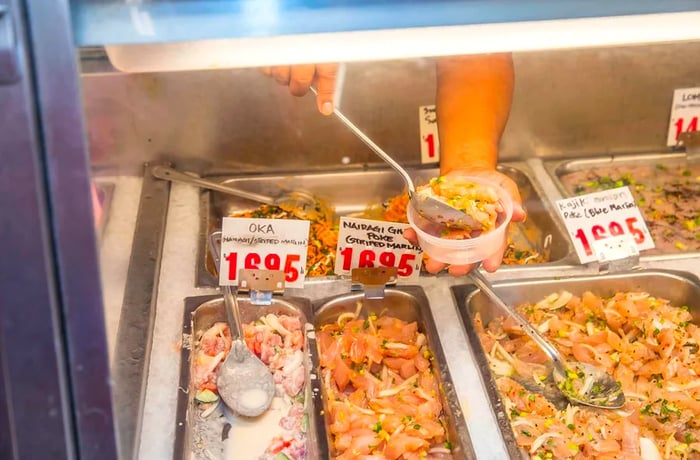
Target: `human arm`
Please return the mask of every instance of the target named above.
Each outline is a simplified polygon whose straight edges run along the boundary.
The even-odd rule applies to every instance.
[[[437,64],[437,113],[441,154],[440,169],[442,175],[464,175],[479,176],[501,185],[509,192],[515,202],[512,220],[517,222],[525,218],[517,185],[509,178],[496,170],[500,140],[509,116],[513,93],[514,73],[511,54],[493,54],[488,55],[450,57],[440,59]],[[494,248],[494,254],[481,263],[487,271],[495,271],[500,265],[507,243],[504,238],[501,248]],[[474,268],[474,264],[449,266],[448,270],[451,275],[464,275]],[[425,265],[429,272],[436,273],[445,268],[445,264],[430,259]],[[415,232],[409,229],[406,236],[415,240]]]

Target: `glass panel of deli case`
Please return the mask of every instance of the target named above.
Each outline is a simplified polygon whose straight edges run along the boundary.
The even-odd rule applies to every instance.
[[[257,68],[187,70],[180,72],[127,73],[116,71],[103,51],[81,50],[83,104],[95,194],[98,247],[117,427],[122,453],[129,458],[186,458],[212,451],[216,457],[231,446],[231,438],[221,441],[229,420],[222,408],[190,388],[196,370],[191,366],[205,332],[221,318],[219,295],[205,243],[210,232],[220,229],[222,217],[242,213],[263,216],[256,203],[155,177],[153,171],[164,164],[191,175],[259,194],[277,196],[291,190],[305,190],[321,197],[337,214],[382,218],[389,200],[404,193],[401,179],[334,118],[319,115],[312,95],[296,98]],[[675,87],[692,86],[700,67],[696,59],[677,67],[666,65],[698,52],[700,42],[514,54],[516,86],[509,122],[500,147],[500,170],[517,183],[529,214],[526,222],[513,226],[513,256],[526,264],[505,265],[493,275],[496,279],[562,275],[590,270],[575,263],[569,240],[551,207],[562,193],[548,172],[549,159],[577,160],[594,156],[591,152],[664,150],[655,129],[666,132],[667,105],[661,103]],[[435,57],[348,63],[342,93],[343,111],[410,170],[415,178],[423,181],[437,174],[437,161],[421,162],[420,109],[435,104]],[[456,439],[469,439],[475,457],[503,451],[505,435],[492,415],[475,421],[472,407],[487,408],[491,403],[477,378],[454,386],[470,390],[457,395],[454,413],[467,419],[468,434],[455,416]],[[473,366],[463,345],[458,350],[454,337],[464,335],[449,287],[458,281],[444,274],[434,276],[424,273],[416,283],[433,300],[426,313],[434,316],[437,340],[447,359],[454,356],[469,370]],[[301,310],[311,324],[317,312],[302,305],[349,291],[348,280],[332,275],[307,278],[305,288],[287,291],[285,298],[303,299]],[[630,99],[641,118],[625,116]],[[460,372],[452,368],[449,375],[478,375],[477,370]],[[620,120],[620,130],[609,130],[610,118]],[[656,120],[654,129],[638,129],[649,119]]]
[[[70,33],[67,5],[60,2],[4,1],[0,3],[0,203],[3,215],[0,233],[0,369],[0,458],[117,459],[101,294],[90,195],[89,172],[84,138],[77,66]]]

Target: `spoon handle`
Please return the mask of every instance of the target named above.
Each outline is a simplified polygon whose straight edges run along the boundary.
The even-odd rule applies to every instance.
[[[226,285],[223,288],[224,299],[228,321],[231,329],[232,337],[234,340],[243,339],[244,335],[242,328],[239,308],[238,306],[237,295],[232,290],[230,286]]]
[[[557,371],[565,375],[566,367],[564,359],[556,348],[545,338],[540,333],[536,328],[513,307],[503,301],[493,289],[487,279],[475,268],[470,274],[470,278],[479,288],[483,292],[495,303],[511,315],[523,330],[545,353],[552,361]]]
[[[180,182],[201,187],[207,189],[217,191],[231,195],[265,204],[271,205],[275,205],[275,200],[270,197],[229,187],[209,180],[198,178],[166,166],[159,165],[153,167],[151,171],[154,177],[165,180]]]
[[[397,172],[401,175],[409,190],[409,195],[412,196],[415,192],[415,187],[411,178],[405,169],[401,166],[369,137],[353,123],[336,107],[334,107],[334,115],[347,127],[364,143],[377,155]],[[311,91],[316,95],[318,95],[316,88],[311,87]]]

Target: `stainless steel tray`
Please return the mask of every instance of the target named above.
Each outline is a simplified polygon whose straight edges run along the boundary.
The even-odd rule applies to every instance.
[[[195,393],[191,385],[192,369],[191,365],[192,347],[197,347],[197,339],[213,324],[220,321],[226,322],[226,315],[222,296],[199,296],[185,299],[185,315],[183,325],[183,345],[181,354],[180,380],[177,405],[174,459],[224,459],[225,440],[232,428],[225,415],[221,405],[207,418],[202,418],[202,412],[194,398]],[[309,320],[312,314],[311,303],[306,299],[298,298],[274,297],[272,305],[266,306],[252,305],[246,296],[238,296],[242,322],[253,321],[268,313],[298,316],[302,322],[311,328]],[[310,357],[305,364],[306,368],[305,398],[310,427],[320,423],[316,418],[316,412],[312,409],[312,401],[310,379],[311,369]],[[307,446],[308,458],[318,458],[318,443],[315,437],[316,430],[309,429]],[[305,334],[306,341],[305,345],[308,358],[310,349],[315,349],[313,334]],[[228,458],[236,458],[229,454]]]
[[[405,186],[398,174],[388,168],[378,170],[335,172],[290,175],[233,177],[223,176],[210,178],[240,189],[275,197],[294,190],[304,190],[310,192],[335,208],[337,215],[347,215],[364,211],[370,206],[379,205],[388,199],[403,192]],[[510,177],[518,184],[528,215],[526,222],[517,224],[511,238],[519,248],[537,251],[545,255],[545,259],[551,262],[560,261],[572,253],[572,246],[565,230],[554,216],[552,206],[544,199],[545,195],[531,175],[529,167],[523,162],[500,164],[499,169]],[[211,232],[221,228],[222,218],[235,212],[255,209],[258,205],[247,200],[215,192],[202,191],[200,202],[200,241],[198,254],[197,281],[199,286],[216,286],[212,261],[207,251],[206,238]],[[438,174],[438,169],[430,168],[409,171],[418,184],[423,183]],[[540,264],[534,264],[520,267],[535,267]]]
[[[404,321],[417,321],[419,330],[426,334],[429,346],[435,358],[432,362],[433,370],[440,385],[443,406],[448,423],[447,430],[448,437],[453,447],[452,455],[454,459],[471,459],[475,457],[468,431],[449,372],[436,327],[431,314],[428,300],[421,288],[412,286],[406,286],[399,288],[386,290],[384,299],[364,299],[364,293],[352,293],[314,302],[314,313],[313,322],[316,329],[325,324],[336,321],[339,315],[348,312],[355,312],[358,300],[363,303],[362,315],[375,314],[379,317],[384,311]],[[320,379],[312,379],[316,410],[325,409]],[[328,440],[327,425],[330,421],[316,424],[318,439]],[[314,366],[317,376],[320,375],[319,360],[314,356]],[[331,455],[329,444],[326,442],[324,454]]]
[[[552,160],[544,162],[545,169],[550,174],[559,190],[565,196],[572,196],[577,192],[564,184],[564,178],[570,174],[585,171],[592,176],[599,173],[608,177],[612,174],[624,174],[625,170],[629,170],[659,176],[663,171],[673,168],[691,168],[696,172],[700,167],[700,156],[683,153],[656,153],[656,154],[610,155],[571,160]],[[684,257],[695,256],[700,253],[700,240],[696,240],[687,245],[688,249],[682,250],[676,247],[658,248],[645,251],[642,256],[669,255]],[[676,225],[676,233],[681,228],[682,222],[673,222],[667,226],[665,223],[654,228],[650,225],[648,216],[644,217],[656,241],[666,227],[672,231]],[[700,185],[698,174],[694,174],[688,169],[689,176],[686,180],[691,183],[690,190],[694,190],[696,200],[700,200]],[[645,216],[644,203],[638,203]],[[690,231],[700,232],[700,226]],[[631,190],[635,193],[634,185],[630,185]],[[669,216],[675,221],[675,214]],[[655,179],[661,183],[661,178]],[[696,209],[700,208],[699,204]]]
[[[667,299],[674,305],[688,305],[695,321],[700,321],[700,280],[690,273],[664,270],[645,270],[643,271],[620,274],[581,276],[558,279],[526,279],[518,281],[494,283],[494,288],[504,301],[517,305],[527,302],[534,303],[554,292],[566,290],[577,296],[588,290],[599,296],[611,295],[616,292],[640,290],[648,292],[654,296]],[[478,312],[485,325],[496,317],[507,315],[473,285],[461,285],[452,287],[459,312],[465,327],[472,350],[504,440],[511,458],[521,458],[521,453],[516,442],[493,376],[473,322],[474,317]]]

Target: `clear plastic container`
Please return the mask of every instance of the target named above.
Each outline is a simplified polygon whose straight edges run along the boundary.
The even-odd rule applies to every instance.
[[[476,237],[467,239],[451,239],[438,236],[444,228],[444,226],[425,219],[409,204],[407,211],[408,222],[417,234],[419,246],[433,259],[448,264],[462,264],[477,263],[499,251],[508,226],[511,220],[513,211],[513,202],[507,191],[493,182],[477,177],[463,177],[464,180],[484,185],[492,188],[496,191],[503,209],[499,214],[495,228]]]

